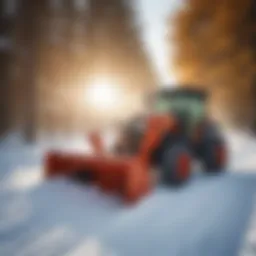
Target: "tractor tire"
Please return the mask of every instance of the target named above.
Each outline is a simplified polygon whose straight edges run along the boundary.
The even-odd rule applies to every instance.
[[[189,148],[185,143],[178,143],[167,149],[164,153],[161,166],[160,166],[162,174],[162,182],[166,185],[180,185],[187,181],[189,179],[191,171],[192,165],[192,159]]]
[[[202,138],[200,143],[198,152],[197,157],[202,164],[203,168],[204,171],[208,173],[216,173],[224,171],[227,163],[227,150],[225,141],[220,132],[214,123],[210,123],[206,124],[202,132]]]
[[[206,142],[203,148],[201,155],[201,160],[203,167],[204,172],[211,173],[217,173],[222,172],[225,170],[227,158],[227,152],[226,147],[224,142],[220,140],[216,140],[214,141],[210,141]]]

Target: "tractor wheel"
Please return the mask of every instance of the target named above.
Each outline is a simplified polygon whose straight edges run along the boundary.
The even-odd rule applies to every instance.
[[[210,141],[207,143],[205,143],[203,150],[201,154],[201,159],[203,166],[205,172],[211,173],[215,173],[220,172],[225,170],[227,159],[227,152],[226,147],[224,142],[216,140],[217,141]]]
[[[209,122],[203,127],[201,140],[199,144],[197,156],[198,158],[201,162],[203,166],[205,172],[214,173],[220,172],[224,170],[225,170],[226,165],[227,161],[227,150],[225,141],[216,125],[213,123]]]
[[[169,185],[179,185],[183,183],[189,179],[191,171],[192,164],[192,160],[190,152],[188,148],[185,144],[180,143],[173,146],[164,152],[163,159],[161,167],[162,171],[162,180],[164,184]]]

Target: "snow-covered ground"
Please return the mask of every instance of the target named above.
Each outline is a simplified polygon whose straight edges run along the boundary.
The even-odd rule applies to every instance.
[[[94,187],[84,187],[63,179],[52,181],[43,181],[42,176],[42,159],[45,151],[49,146],[66,150],[83,151],[90,150],[85,142],[79,138],[75,138],[64,141],[60,138],[41,141],[38,145],[30,146],[24,144],[18,133],[7,136],[0,145],[0,255],[9,256],[55,255],[76,256],[84,255],[88,256],[115,255],[119,256],[134,255],[169,255],[210,256],[255,255],[255,247],[256,185],[256,141],[248,135],[228,131],[227,138],[231,154],[230,158],[229,171],[224,175],[216,177],[208,177],[197,173],[187,186],[178,190],[159,187],[150,195],[135,206],[131,207],[124,206],[117,197],[104,195]]]
[[[256,138],[243,132],[227,131],[226,134],[227,141],[229,146],[230,156],[230,160],[229,169],[230,171],[247,172],[252,172],[256,173]]]

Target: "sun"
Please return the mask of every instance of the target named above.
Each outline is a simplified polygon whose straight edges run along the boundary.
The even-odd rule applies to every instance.
[[[110,82],[106,80],[100,79],[102,80],[96,80],[90,84],[85,93],[85,97],[90,106],[97,109],[105,110],[109,110],[118,106],[121,102],[120,103],[121,99],[120,87],[116,84],[112,82]]]

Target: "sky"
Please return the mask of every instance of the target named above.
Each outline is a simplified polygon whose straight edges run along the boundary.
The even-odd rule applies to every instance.
[[[165,37],[167,32],[167,28],[166,23],[168,17],[177,11],[181,4],[181,0],[137,0],[137,6],[142,24],[143,32],[143,38],[146,44],[148,50],[152,59],[152,61],[156,68],[158,74],[160,78],[163,85],[175,82],[175,75],[170,73],[172,72],[168,68],[168,62],[167,55],[168,53],[166,45],[166,41]]]

